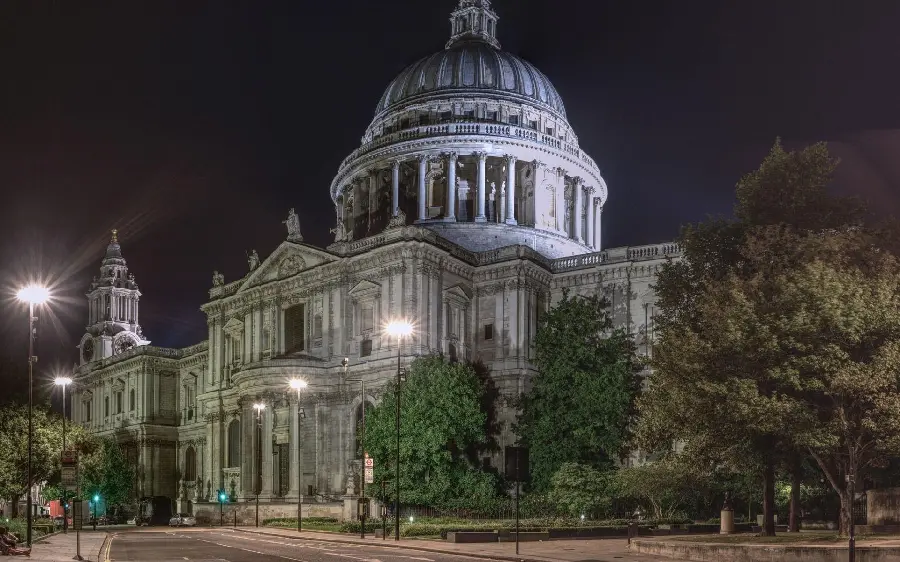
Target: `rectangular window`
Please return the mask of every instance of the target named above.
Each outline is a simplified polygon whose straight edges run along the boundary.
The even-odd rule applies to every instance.
[[[534,130],[538,130],[538,124],[536,120],[532,120],[530,121],[529,122],[529,127]]]
[[[401,130],[408,129],[410,123],[409,118],[404,118],[400,120],[400,125],[399,127]]]
[[[492,323],[490,324],[485,324],[484,327],[484,340],[492,340],[493,338],[493,332],[494,327]]]
[[[362,332],[373,331],[375,322],[374,315],[374,304],[370,303],[368,304],[364,304],[361,309],[361,328]]]
[[[104,397],[104,417],[108,417],[110,413],[110,400],[109,396],[105,396],[107,397]]]
[[[84,417],[85,421],[91,421],[92,413],[92,402],[93,401],[89,400],[83,403],[85,408],[84,414],[86,415]]]
[[[262,328],[261,337],[261,349],[264,351],[270,351],[270,328],[267,326]]]
[[[306,309],[305,304],[299,304],[289,308],[285,312],[285,351],[289,353],[305,350],[305,329]]]
[[[440,119],[443,123],[444,122],[452,120],[452,112],[450,111],[444,111],[440,113]]]
[[[430,122],[430,115],[427,113],[423,113],[419,115],[419,124],[422,125],[428,125]]]
[[[546,134],[552,136],[553,136],[554,132],[554,129],[551,127],[547,127],[546,130]]]
[[[323,334],[323,319],[321,315],[315,315],[314,320],[313,333],[314,339],[321,339]]]
[[[116,394],[116,412],[117,414],[121,414],[123,410],[123,392],[119,390]]]
[[[496,111],[489,111],[488,110],[486,119],[489,121],[496,122],[498,119],[498,112]]]
[[[372,339],[366,339],[361,342],[360,349],[360,357],[366,357],[372,354]]]
[[[517,115],[509,115],[508,120],[510,125],[519,125],[519,116]]]
[[[129,394],[130,396],[130,402],[129,407],[130,411],[134,411],[136,406],[136,394],[134,389],[131,389]]]
[[[473,110],[467,110],[464,112],[464,116],[468,118],[474,118],[475,116],[475,111]]]

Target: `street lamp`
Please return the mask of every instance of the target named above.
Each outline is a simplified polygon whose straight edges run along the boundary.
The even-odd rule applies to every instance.
[[[259,525],[259,495],[261,491],[261,485],[262,469],[261,465],[262,459],[262,448],[261,444],[262,436],[262,431],[261,416],[262,412],[265,408],[265,403],[261,402],[257,402],[253,406],[257,413],[257,438],[256,442],[257,454],[256,485],[255,489],[256,501],[256,507],[255,524],[257,528]]]
[[[27,477],[28,490],[27,495],[27,519],[26,542],[30,549],[32,542],[33,509],[32,486],[32,460],[33,438],[33,364],[38,360],[34,355],[35,318],[34,313],[35,305],[43,304],[51,297],[48,288],[37,285],[30,285],[20,289],[17,293],[18,300],[29,303],[29,343],[28,366],[28,393],[29,397],[28,408],[28,444]]]
[[[396,468],[395,493],[395,541],[399,541],[400,527],[399,519],[400,517],[400,417],[401,413],[400,404],[401,365],[400,364],[401,359],[402,337],[409,336],[412,332],[412,327],[411,323],[405,320],[392,320],[386,327],[386,334],[397,337],[398,349],[397,378],[396,391]]]
[[[290,380],[289,384],[291,388],[297,391],[297,397],[298,401],[297,408],[298,417],[296,430],[298,437],[296,441],[298,449],[300,445],[299,432],[299,428],[300,420],[305,417],[305,413],[303,409],[300,405],[301,396],[301,392],[308,387],[308,383],[304,380],[299,378],[295,378]],[[302,470],[298,464],[297,469],[298,498],[297,527],[298,532],[302,532]]]
[[[63,416],[62,429],[62,449],[64,455],[66,451],[66,387],[73,382],[71,378],[62,376],[55,378],[54,383],[62,388],[62,412]],[[67,532],[67,502],[64,488],[62,501],[63,507],[63,522],[64,532]]]

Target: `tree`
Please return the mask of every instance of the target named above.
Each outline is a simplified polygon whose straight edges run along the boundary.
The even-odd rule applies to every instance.
[[[29,487],[27,475],[28,457],[28,409],[26,405],[10,404],[0,408],[0,496],[9,499],[12,504],[13,516],[17,516],[18,499],[26,493]],[[33,412],[32,483],[45,482],[59,469],[62,444],[62,418],[43,406],[34,406]],[[76,444],[84,437],[78,428],[73,433],[73,439],[70,443]]]
[[[609,512],[612,506],[615,493],[614,484],[614,473],[610,471],[601,471],[589,466],[573,463],[564,463],[551,479],[550,497],[561,510],[574,517],[589,514],[596,518]]]
[[[549,488],[553,475],[566,463],[576,463],[599,469],[609,469],[624,453],[634,412],[634,402],[641,385],[640,372],[642,367],[636,355],[633,339],[624,330],[614,328],[606,299],[596,296],[570,296],[566,293],[541,321],[535,339],[535,361],[539,374],[534,380],[532,389],[522,398],[516,429],[523,444],[529,447],[533,488],[540,491]]]
[[[490,420],[485,403],[486,384],[472,365],[448,362],[441,357],[419,358],[411,364],[406,381],[400,388],[401,411],[400,449],[402,498],[404,503],[438,506],[463,497],[477,501],[495,497],[497,489],[497,474],[481,469],[477,454],[490,448],[493,437],[486,432]],[[392,381],[385,388],[381,401],[366,417],[366,447],[375,464],[375,481],[393,480],[396,454],[396,385]]]
[[[688,505],[698,492],[708,486],[711,481],[706,474],[701,474],[693,467],[689,467],[677,457],[668,456],[651,463],[620,469],[615,475],[616,488],[621,497],[629,497],[645,503],[651,508],[653,519],[670,519],[675,517],[679,511]]]
[[[854,201],[831,196],[826,189],[836,164],[822,143],[797,152],[785,152],[777,142],[759,168],[741,179],[736,188],[735,220],[713,220],[683,229],[680,239],[684,259],[664,266],[657,279],[657,339],[653,359],[654,373],[640,405],[639,443],[646,448],[666,449],[679,440],[704,468],[724,462],[737,471],[748,460],[763,467],[765,534],[774,535],[775,467],[799,455],[791,429],[802,414],[795,400],[779,392],[781,351],[769,332],[749,332],[739,339],[733,335],[731,312],[740,305],[727,297],[716,300],[711,295],[722,292],[722,283],[730,279],[748,279],[765,270],[765,275],[801,266],[810,256],[793,253],[789,244],[767,246],[766,261],[755,260],[747,240],[761,232],[819,232],[856,226],[862,223],[862,208]]]
[[[96,447],[89,454],[83,455],[80,461],[80,484],[83,494],[89,497],[95,494],[99,494],[107,505],[119,505],[126,504],[132,497],[135,468],[129,463],[120,446],[114,439],[106,438],[100,440]]]

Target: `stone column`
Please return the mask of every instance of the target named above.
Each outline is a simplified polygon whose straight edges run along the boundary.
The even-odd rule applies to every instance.
[[[397,216],[399,209],[399,177],[400,161],[396,159],[392,164],[392,216]]]
[[[292,402],[291,408],[289,434],[291,459],[290,460],[290,471],[289,496],[296,496],[303,493],[298,480],[302,470],[300,464],[300,448],[299,427],[300,423],[299,414],[299,402]]]
[[[427,216],[426,201],[426,173],[428,158],[426,155],[420,155],[418,159],[418,197],[417,201],[418,207],[418,220],[426,220]]]
[[[262,442],[262,483],[261,496],[271,498],[273,494],[273,454],[272,435],[274,411],[274,404],[270,402],[266,404],[266,408],[262,414],[263,421]]]
[[[486,183],[486,164],[487,152],[475,152],[478,161],[476,207],[476,215],[474,219],[475,222],[486,222],[485,211]]]
[[[574,177],[573,182],[574,218],[574,234],[573,239],[583,244],[582,225],[583,197],[582,180],[578,177]]]
[[[455,209],[457,196],[456,187],[456,173],[457,161],[458,155],[454,152],[450,152],[447,156],[447,201],[445,211],[445,219],[452,222],[456,221]]]
[[[602,250],[602,234],[601,230],[602,222],[602,214],[603,208],[601,204],[600,206],[598,200],[598,207],[596,211],[595,218],[596,223],[595,228],[595,249],[598,251]]]
[[[594,199],[592,195],[595,191],[593,187],[587,187],[587,237],[586,244],[593,248],[594,247]]]
[[[513,155],[507,155],[507,176],[506,199],[506,216],[505,223],[511,225],[517,225],[515,213],[515,183],[516,179],[515,172],[515,166],[517,161],[517,157]]]

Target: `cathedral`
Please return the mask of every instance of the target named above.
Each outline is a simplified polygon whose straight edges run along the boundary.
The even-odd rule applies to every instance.
[[[410,65],[388,84],[358,147],[342,161],[329,189],[335,212],[334,242],[324,249],[304,243],[299,219],[292,209],[284,223],[287,238],[265,259],[251,252],[245,276],[231,281],[214,272],[208,300],[199,304],[207,317],[208,339],[183,349],[157,348],[139,326],[140,290],[114,231],[96,279],[90,284],[88,329],[80,341],[72,419],[98,435],[117,438],[136,467],[135,496],[169,496],[186,512],[217,500],[216,491],[223,488],[235,503],[259,500],[274,513],[295,514],[298,498],[306,504],[337,502],[356,493],[361,473],[355,436],[364,405],[377,404],[385,384],[397,376],[398,358],[403,366],[423,355],[442,354],[452,361],[481,361],[488,367],[501,393],[501,445],[514,444],[512,400],[529,389],[535,371],[531,346],[540,318],[564,292],[607,295],[617,324],[634,333],[640,352],[649,353],[655,299],[651,286],[661,264],[680,253],[673,243],[636,247],[604,248],[600,228],[608,188],[595,161],[581,148],[559,93],[540,69],[499,47],[496,16],[489,0],[460,0],[449,18],[450,35],[443,49]],[[391,320],[411,323],[413,333],[399,339],[384,332]],[[502,452],[484,461],[502,467]]]

